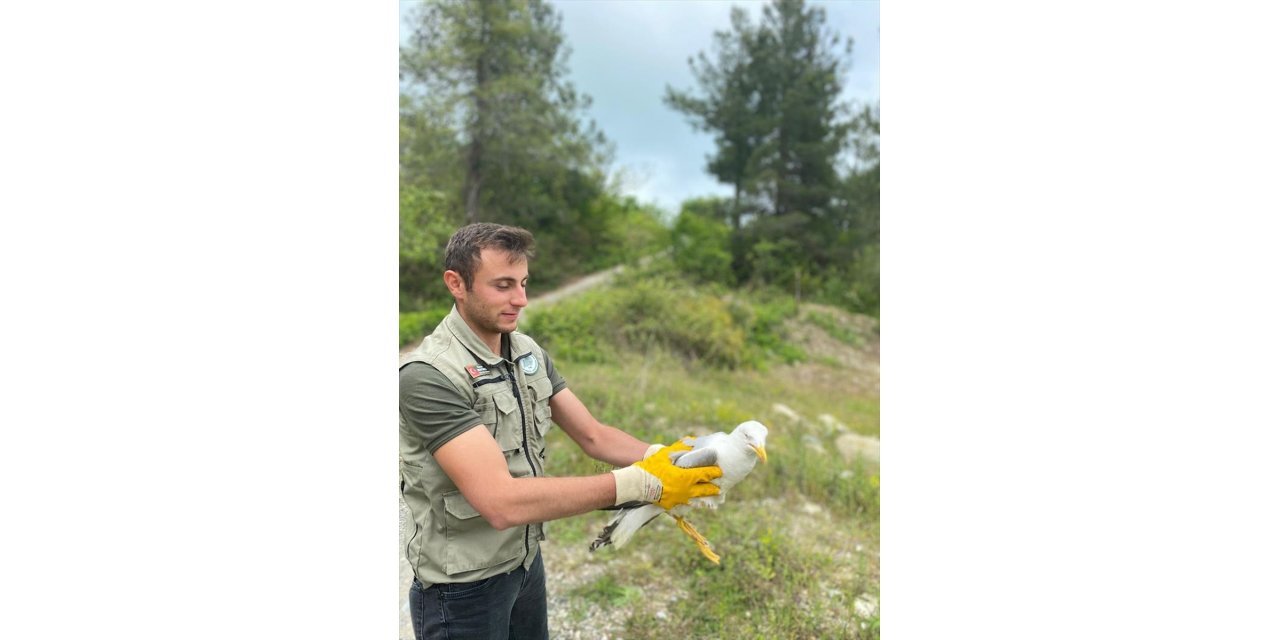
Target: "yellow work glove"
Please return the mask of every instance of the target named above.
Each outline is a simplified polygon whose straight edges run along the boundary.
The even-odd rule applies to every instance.
[[[668,510],[680,504],[687,504],[691,498],[717,495],[720,489],[709,481],[721,477],[722,471],[717,465],[691,468],[676,467],[669,456],[675,452],[691,450],[691,446],[679,440],[671,445],[663,448],[631,466],[613,471],[616,484],[615,506],[637,500],[656,504]]]

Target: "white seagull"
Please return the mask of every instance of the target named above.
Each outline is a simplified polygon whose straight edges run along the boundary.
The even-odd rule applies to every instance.
[[[719,432],[695,438],[691,436],[681,439],[693,449],[670,454],[674,465],[685,468],[718,465],[722,471],[722,476],[710,481],[720,487],[720,493],[715,496],[693,498],[689,504],[679,505],[668,511],[657,505],[648,503],[628,503],[622,506],[606,526],[598,538],[589,545],[590,552],[604,545],[623,546],[638,530],[663,513],[673,517],[681,529],[695,541],[703,555],[717,565],[720,557],[711,549],[708,541],[684,517],[695,506],[715,508],[724,502],[727,491],[751,473],[758,459],[767,463],[767,456],[765,447],[768,430],[762,423],[752,420],[740,424],[730,433]]]

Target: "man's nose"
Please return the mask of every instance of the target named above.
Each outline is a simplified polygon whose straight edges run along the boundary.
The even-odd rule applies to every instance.
[[[528,304],[527,291],[527,287],[518,285],[515,290],[515,296],[511,302],[513,306],[524,308]]]

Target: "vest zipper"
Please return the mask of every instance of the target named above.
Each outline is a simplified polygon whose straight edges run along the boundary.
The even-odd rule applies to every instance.
[[[522,398],[518,388],[517,377],[514,370],[510,370],[512,387],[521,414],[522,436],[522,449],[534,478],[538,475],[537,468],[530,456],[528,442],[528,430],[527,419]],[[527,524],[523,535],[526,552],[525,558],[522,563],[527,562],[530,551],[529,541],[531,525]]]
[[[522,398],[518,388],[518,384],[513,374],[512,383],[512,388],[520,410],[522,421],[522,446],[523,452],[529,464],[531,471],[535,477],[538,475],[536,467],[529,453],[528,440],[528,432],[527,417],[525,412]]]

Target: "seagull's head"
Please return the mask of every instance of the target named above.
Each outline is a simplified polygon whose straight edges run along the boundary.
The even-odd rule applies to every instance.
[[[743,439],[748,446],[752,448],[761,461],[767,463],[766,440],[768,433],[767,427],[758,421],[751,420],[740,424],[734,429],[733,434]]]

